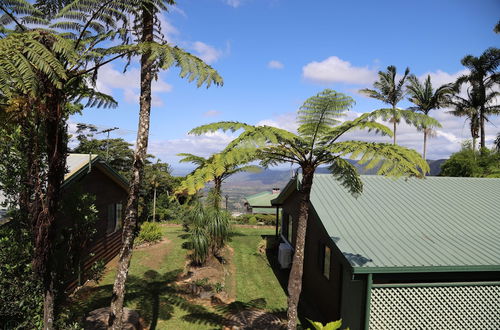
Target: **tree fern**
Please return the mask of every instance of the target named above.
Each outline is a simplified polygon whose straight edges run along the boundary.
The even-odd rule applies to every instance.
[[[385,135],[393,135],[392,131],[374,120],[381,115],[380,111],[362,115],[354,120],[342,122],[337,120],[348,111],[353,103],[350,97],[334,91],[326,90],[307,100],[298,113],[299,128],[297,134],[278,128],[266,126],[256,126],[235,122],[218,122],[196,128],[190,132],[197,134],[202,134],[219,130],[232,131],[242,130],[241,134],[227,145],[222,154],[236,151],[240,148],[254,148],[256,157],[260,159],[263,166],[291,163],[299,165],[303,171],[300,188],[298,223],[294,258],[288,284],[289,299],[288,304],[288,329],[296,329],[297,307],[301,289],[303,260],[310,195],[316,168],[321,165],[326,165],[336,180],[354,196],[362,192],[362,181],[356,168],[344,159],[345,157],[357,160],[362,165],[369,169],[379,166],[377,173],[383,175],[397,176],[401,175],[423,177],[429,170],[428,164],[413,150],[395,145],[357,141],[338,141],[345,133],[357,129],[362,129]],[[383,79],[390,79],[393,75],[382,75]],[[418,116],[412,115],[405,115],[411,120]],[[395,92],[395,100],[403,96]],[[402,84],[398,84],[397,88],[402,89]]]

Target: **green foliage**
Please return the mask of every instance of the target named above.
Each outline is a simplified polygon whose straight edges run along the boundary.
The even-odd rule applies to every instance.
[[[97,284],[101,281],[104,275],[106,268],[106,264],[104,260],[100,259],[93,263],[91,267],[88,271],[87,276],[88,280],[93,281]]]
[[[474,151],[471,146],[466,144],[460,151],[453,154],[441,166],[441,176],[462,177],[491,177],[500,178],[500,152],[491,151],[487,149],[482,149],[481,152]]]
[[[317,322],[307,319],[314,329],[319,330],[337,330],[341,328],[342,324],[342,320],[335,321],[328,323],[325,325],[324,326],[321,322]],[[350,329],[348,328],[346,328],[346,330]]]
[[[217,282],[214,285],[214,289],[216,293],[219,293],[223,291],[225,287],[223,283]]]
[[[308,106],[299,111],[300,123],[297,135],[285,130],[267,126],[252,126],[240,123],[230,122],[213,123],[193,130],[195,133],[222,130],[245,129],[242,133],[227,146],[223,153],[224,155],[239,154],[253,147],[255,151],[255,156],[261,160],[261,165],[266,166],[284,163],[294,163],[300,165],[302,170],[313,171],[320,165],[329,165],[332,172],[342,185],[353,194],[361,193],[362,186],[357,169],[338,159],[346,157],[356,159],[368,169],[379,167],[378,174],[395,176],[406,175],[422,177],[429,169],[428,164],[413,150],[383,143],[372,143],[361,141],[338,141],[344,134],[356,129],[368,130],[385,135],[393,134],[388,128],[374,121],[381,114],[377,111],[363,115],[353,120],[340,123],[334,121],[347,111],[352,103],[348,97],[344,97],[339,93],[330,90],[326,90],[305,101]],[[413,111],[408,111],[413,115],[417,115]],[[317,105],[317,109],[313,109],[313,105]]]
[[[186,224],[189,229],[190,235],[190,242],[193,249],[192,259],[194,263],[200,265],[204,264],[211,253],[217,256],[221,248],[222,249],[229,238],[230,228],[230,214],[226,211],[212,205],[212,203],[205,207],[200,203],[196,203],[189,212],[186,220]]]
[[[7,225],[0,226],[0,320],[5,322],[11,320],[18,324],[19,329],[34,329],[42,327],[42,316],[43,292],[41,283],[34,279],[31,264],[31,260],[33,252],[33,247],[31,241],[31,236],[27,230],[21,230],[18,228],[11,228],[8,223]]]
[[[234,217],[234,222],[241,224],[245,224],[256,225],[259,223],[263,223],[265,225],[270,226],[274,226],[276,222],[276,215],[270,214],[242,214],[235,218]]]
[[[138,244],[150,243],[154,243],[158,242],[162,240],[163,236],[162,230],[159,224],[155,222],[146,222],[141,225],[140,230],[138,236],[135,241]]]
[[[252,165],[243,165],[256,159],[254,150],[242,149],[236,149],[231,152],[215,154],[206,159],[198,156],[186,153],[177,154],[185,157],[179,162],[191,162],[199,166],[184,179],[176,189],[176,194],[186,193],[190,195],[195,194],[204,187],[206,183],[213,181],[215,185],[214,189],[216,194],[220,194],[222,183],[229,177],[234,174],[241,172],[257,172],[262,171],[260,167]]]

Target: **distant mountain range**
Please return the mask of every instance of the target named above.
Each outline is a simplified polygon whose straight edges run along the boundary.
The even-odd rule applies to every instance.
[[[287,169],[267,169],[257,173],[249,173],[245,172],[235,174],[227,179],[222,186],[222,195],[227,198],[228,208],[233,212],[245,212],[244,202],[245,197],[265,191],[271,192],[273,188],[278,188],[283,189],[294,174],[296,168]],[[439,175],[441,165],[446,159],[429,160],[430,170],[430,175],[435,176]],[[376,173],[377,169],[366,171],[363,170],[362,166],[358,165],[356,161],[349,160],[352,164],[356,166],[361,174],[372,175]],[[329,173],[327,168],[321,167],[317,169],[316,173]],[[211,186],[209,183],[205,189],[207,189]],[[185,171],[184,176],[190,172]],[[179,171],[176,172],[175,174],[179,175]]]
[[[257,184],[261,184],[267,186],[283,187],[293,175],[296,169],[285,170],[267,169],[257,173],[239,173],[232,176],[226,181],[226,185],[233,186],[242,184],[247,185],[252,183]],[[441,164],[447,159],[440,159],[438,160],[428,160],[430,168],[430,176],[436,176],[440,174],[440,170]],[[371,170],[365,171],[361,165],[358,165],[356,161],[347,160],[356,167],[361,174],[368,175],[373,175],[377,173],[378,167]],[[326,167],[319,167],[316,172],[321,174],[330,173]]]

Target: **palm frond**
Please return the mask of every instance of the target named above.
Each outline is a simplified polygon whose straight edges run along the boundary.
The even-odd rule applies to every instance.
[[[423,177],[430,170],[427,162],[414,150],[392,144],[378,143],[373,143],[361,141],[347,141],[343,142],[336,142],[330,146],[330,151],[340,157],[348,157],[352,159],[358,160],[358,164],[364,165],[366,169],[372,169],[381,164],[376,174],[391,176],[410,176]]]

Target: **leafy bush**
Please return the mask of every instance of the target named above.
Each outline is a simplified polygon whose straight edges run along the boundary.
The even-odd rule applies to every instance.
[[[42,327],[43,303],[43,295],[41,282],[34,279],[31,264],[33,249],[31,242],[30,236],[27,230],[11,229],[8,225],[0,226],[0,328],[5,325],[10,324],[16,324],[18,329],[36,329]]]
[[[444,162],[441,166],[441,176],[462,177],[500,177],[500,152],[496,152],[485,148],[480,152],[472,150],[471,146],[467,144],[464,144],[461,150],[451,155],[449,159]]]
[[[150,243],[154,243],[162,240],[163,234],[161,228],[159,224],[155,222],[146,222],[141,225],[141,226],[139,234],[136,240],[137,244]]]
[[[242,224],[246,224],[255,225],[261,223],[268,226],[275,225],[276,220],[276,216],[273,214],[243,214],[233,219],[236,223]]]
[[[333,322],[328,323],[324,325],[320,322],[310,321],[312,320],[307,319],[312,325],[315,330],[337,330],[341,328],[342,324],[342,320],[338,320]],[[346,330],[349,330],[349,328],[346,328]]]

